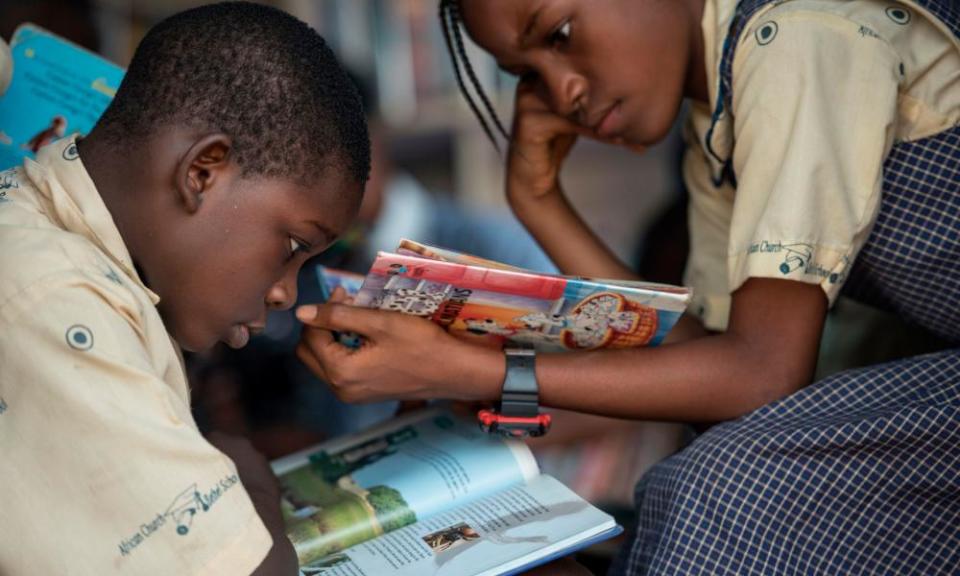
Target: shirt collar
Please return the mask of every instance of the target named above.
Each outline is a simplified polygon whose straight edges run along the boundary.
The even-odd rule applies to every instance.
[[[26,160],[24,169],[51,207],[51,217],[56,218],[64,229],[87,238],[105,253],[124,273],[132,281],[143,289],[155,305],[160,301],[159,297],[145,285],[136,270],[129,252],[111,215],[78,154],[76,143],[79,135],[75,134],[44,147],[38,152],[36,161]]]
[[[701,22],[704,44],[704,63],[706,70],[711,111],[715,108],[719,92],[719,70],[724,46],[730,26],[735,14],[738,0],[706,0]]]

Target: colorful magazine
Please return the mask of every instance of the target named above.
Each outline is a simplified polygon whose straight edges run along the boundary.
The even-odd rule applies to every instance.
[[[124,75],[122,68],[91,52],[32,24],[23,24],[15,31],[11,41],[13,61],[13,76],[8,90],[0,99],[0,170],[21,164],[26,156],[33,158],[40,147],[69,134],[76,133],[84,135],[90,131],[112,99]]]
[[[354,305],[393,311],[429,318],[453,333],[469,333],[484,338],[491,346],[502,346],[506,343],[531,346],[545,352],[652,346],[660,343],[685,310],[692,293],[687,288],[640,282],[616,281],[549,275],[510,267],[476,257],[403,240],[397,253],[380,252],[354,299]]]
[[[515,574],[622,532],[612,517],[589,504],[556,480],[540,473],[534,458],[524,443],[486,434],[473,422],[466,422],[444,411],[431,410],[401,417],[376,428],[302,451],[272,463],[282,488],[282,506],[287,532],[296,550],[302,573],[353,576],[422,576],[429,575],[484,576]]]

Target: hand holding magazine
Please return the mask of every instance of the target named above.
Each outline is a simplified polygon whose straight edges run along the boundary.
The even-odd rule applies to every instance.
[[[642,282],[601,280],[536,273],[488,260],[403,239],[396,253],[380,252],[365,278],[325,268],[318,268],[319,282],[330,293],[337,285],[346,288],[356,306],[395,311],[428,318],[454,334],[471,333],[491,346],[500,347],[506,344],[529,345],[543,352],[555,352],[658,345],[685,310],[691,296],[689,288]],[[348,345],[359,344],[354,336],[340,341]]]
[[[400,418],[372,430],[315,447],[274,462],[273,467],[282,485],[282,507],[289,536],[297,551],[302,572],[307,575],[366,576],[484,575],[516,574],[622,532],[612,517],[598,510],[551,477],[540,474],[535,459],[523,443],[484,434],[475,426],[442,411],[427,411]]]

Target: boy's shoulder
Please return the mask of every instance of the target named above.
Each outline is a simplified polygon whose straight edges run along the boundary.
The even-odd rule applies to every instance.
[[[146,297],[136,297],[136,288],[111,259],[87,237],[63,228],[51,214],[50,206],[22,166],[0,172],[0,315],[13,303],[28,301],[42,302],[45,298],[55,297],[57,291],[83,287],[109,296],[109,301],[117,306],[141,308]]]

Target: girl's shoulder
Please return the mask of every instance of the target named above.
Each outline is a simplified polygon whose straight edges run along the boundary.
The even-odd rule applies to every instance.
[[[764,8],[742,14],[747,17],[740,27],[730,29],[738,36],[727,44],[720,71],[721,81],[727,86],[726,105],[730,105],[737,89],[744,89],[737,76],[749,73],[748,61],[779,58],[789,71],[790,60],[797,61],[797,70],[804,61],[815,63],[804,70],[814,83],[821,77],[836,81],[836,70],[844,70],[844,75],[852,80],[859,71],[853,58],[842,56],[856,54],[866,66],[879,63],[894,68],[891,79],[898,84],[899,96],[895,124],[895,140],[900,141],[915,140],[941,132],[960,123],[960,79],[955,72],[960,69],[960,12],[941,7],[943,0],[933,0],[905,3],[870,0],[781,0],[770,2],[753,2]],[[766,89],[761,83],[751,83],[750,89]],[[740,2],[738,10],[742,12],[750,2]],[[876,59],[870,55],[871,50],[877,53]]]

